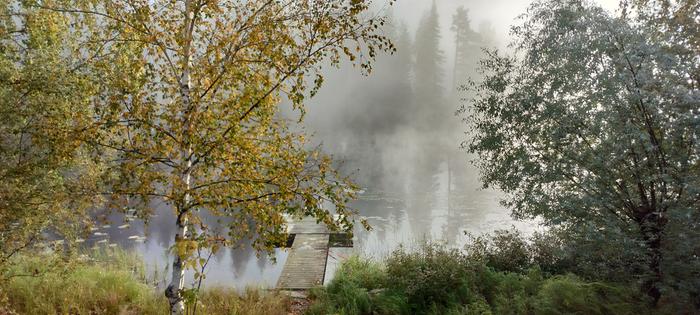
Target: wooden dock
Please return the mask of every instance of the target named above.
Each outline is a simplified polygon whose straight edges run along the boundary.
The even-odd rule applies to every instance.
[[[316,223],[314,219],[309,218],[298,221],[289,222],[289,234],[294,234],[294,240],[276,287],[281,290],[307,290],[316,286],[322,285],[324,281],[328,257],[330,237],[330,232],[325,225]]]

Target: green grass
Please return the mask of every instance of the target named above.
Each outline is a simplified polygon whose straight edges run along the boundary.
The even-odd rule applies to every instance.
[[[9,270],[4,273],[5,280],[0,283],[0,314],[79,314],[118,314],[122,315],[137,314],[168,314],[168,304],[161,290],[155,288],[151,282],[146,279],[142,262],[139,257],[121,250],[105,249],[91,254],[77,262],[59,263],[53,256],[40,254],[16,257]],[[240,295],[235,290],[222,288],[210,288],[203,290],[200,294],[197,307],[197,314],[286,314],[288,299],[282,295],[251,289]]]

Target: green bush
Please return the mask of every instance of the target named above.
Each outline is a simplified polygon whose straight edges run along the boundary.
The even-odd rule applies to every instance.
[[[472,236],[469,244],[464,247],[469,260],[481,262],[498,271],[521,272],[526,270],[532,266],[530,248],[528,242],[519,231],[513,229],[509,230],[496,230],[493,235]]]
[[[640,306],[646,303],[636,295],[629,292],[635,292],[627,288],[593,282],[586,283],[571,275],[564,276],[556,276],[545,281],[535,299],[535,313],[544,315],[565,314],[637,314],[644,313]]]
[[[357,257],[351,257],[341,265],[331,283],[326,288],[317,288],[311,291],[311,297],[316,301],[306,313],[319,315],[332,314],[350,315],[369,314],[396,314],[403,313],[405,309],[405,300],[402,296],[389,293],[386,289],[388,282],[386,271],[377,263]]]
[[[560,275],[551,277],[537,266],[518,272],[501,271],[486,264],[488,260],[435,244],[426,244],[416,252],[408,252],[402,249],[396,251],[385,261],[385,266],[354,257],[341,265],[335,278],[328,286],[315,289],[312,297],[315,301],[308,314],[461,314],[479,315],[502,314],[544,315],[553,314],[645,314],[646,301],[638,296],[636,286],[616,285],[586,281],[572,275]],[[509,248],[519,248],[510,239],[505,242]],[[523,263],[511,264],[521,271]],[[506,256],[511,255],[516,251],[501,251]]]
[[[468,262],[465,256],[457,250],[449,249],[437,244],[424,244],[420,250],[415,252],[407,252],[402,249],[395,251],[386,262],[389,281],[389,289],[399,291],[406,295],[410,309],[414,312],[420,312],[424,310],[434,309],[438,312],[445,311],[453,306],[466,303],[469,299],[469,274],[470,270]]]
[[[368,290],[383,288],[387,285],[387,275],[382,266],[375,262],[368,260],[361,259],[357,256],[353,256],[342,263],[336,275],[336,279],[348,281]]]
[[[491,239],[491,250],[487,255],[487,265],[499,271],[520,272],[527,270],[530,266],[530,255],[528,243],[518,230],[513,229],[511,230],[500,230],[495,232]]]
[[[550,274],[562,274],[572,270],[576,263],[570,260],[567,251],[567,249],[561,236],[557,235],[556,232],[549,231],[551,232],[538,232],[534,233],[530,240],[529,250],[532,261],[532,264],[537,266],[543,271]]]

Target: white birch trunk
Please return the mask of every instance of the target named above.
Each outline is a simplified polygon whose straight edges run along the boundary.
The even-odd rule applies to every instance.
[[[183,266],[182,258],[178,255],[177,251],[174,251],[174,259],[172,267],[172,274],[171,281],[166,290],[165,294],[168,299],[170,306],[170,314],[175,315],[180,315],[184,313],[184,303],[182,297],[181,290],[184,289],[184,280],[185,270]],[[175,235],[176,241],[180,238],[184,238],[187,232],[187,221],[183,216],[181,220],[176,221],[178,226],[176,237]]]
[[[193,29],[191,25],[194,21],[194,17],[192,12],[191,1],[185,1],[185,12],[183,28],[183,34],[186,40],[183,46],[183,53],[182,60],[183,68],[182,75],[180,79],[180,93],[182,98],[183,112],[183,133],[182,137],[183,145],[183,149],[181,155],[181,160],[185,167],[181,178],[184,184],[185,193],[182,206],[178,211],[178,217],[176,222],[177,230],[175,237],[176,242],[183,240],[187,238],[187,227],[188,223],[187,214],[191,200],[191,196],[189,192],[192,185],[191,181],[192,165],[192,155],[193,151],[189,139],[189,135],[191,131],[192,125],[191,117],[193,109],[191,97],[190,54],[192,35],[191,33]],[[165,294],[169,301],[171,315],[180,315],[184,313],[185,307],[181,292],[184,288],[184,281],[185,271],[183,257],[182,258],[176,249],[173,253],[173,265],[171,281],[166,290]]]

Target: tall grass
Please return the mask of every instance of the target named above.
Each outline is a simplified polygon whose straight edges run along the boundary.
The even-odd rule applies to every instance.
[[[9,307],[21,314],[161,314],[165,299],[161,297],[145,282],[140,262],[122,251],[106,249],[92,252],[88,256],[83,256],[83,261],[75,262],[58,268],[45,263],[52,258],[47,254],[17,257],[7,275],[8,279],[0,285],[6,296]]]
[[[47,254],[27,255],[17,257],[13,262],[11,268],[4,273],[4,280],[0,284],[0,314],[67,314],[118,314],[122,315],[139,314],[168,314],[168,303],[160,289],[155,286],[153,280],[146,277],[142,260],[138,257],[122,250],[109,248],[87,253],[78,261],[73,261],[66,264],[47,264],[53,257]],[[197,314],[261,314],[286,314],[288,301],[286,297],[275,293],[268,293],[250,289],[241,295],[233,289],[221,288],[209,288],[202,291],[198,299]]]
[[[289,304],[288,297],[280,294],[263,292],[257,289],[247,289],[243,295],[239,295],[226,288],[211,288],[203,291],[199,297],[198,314],[206,314],[259,315],[288,315],[287,309]]]

